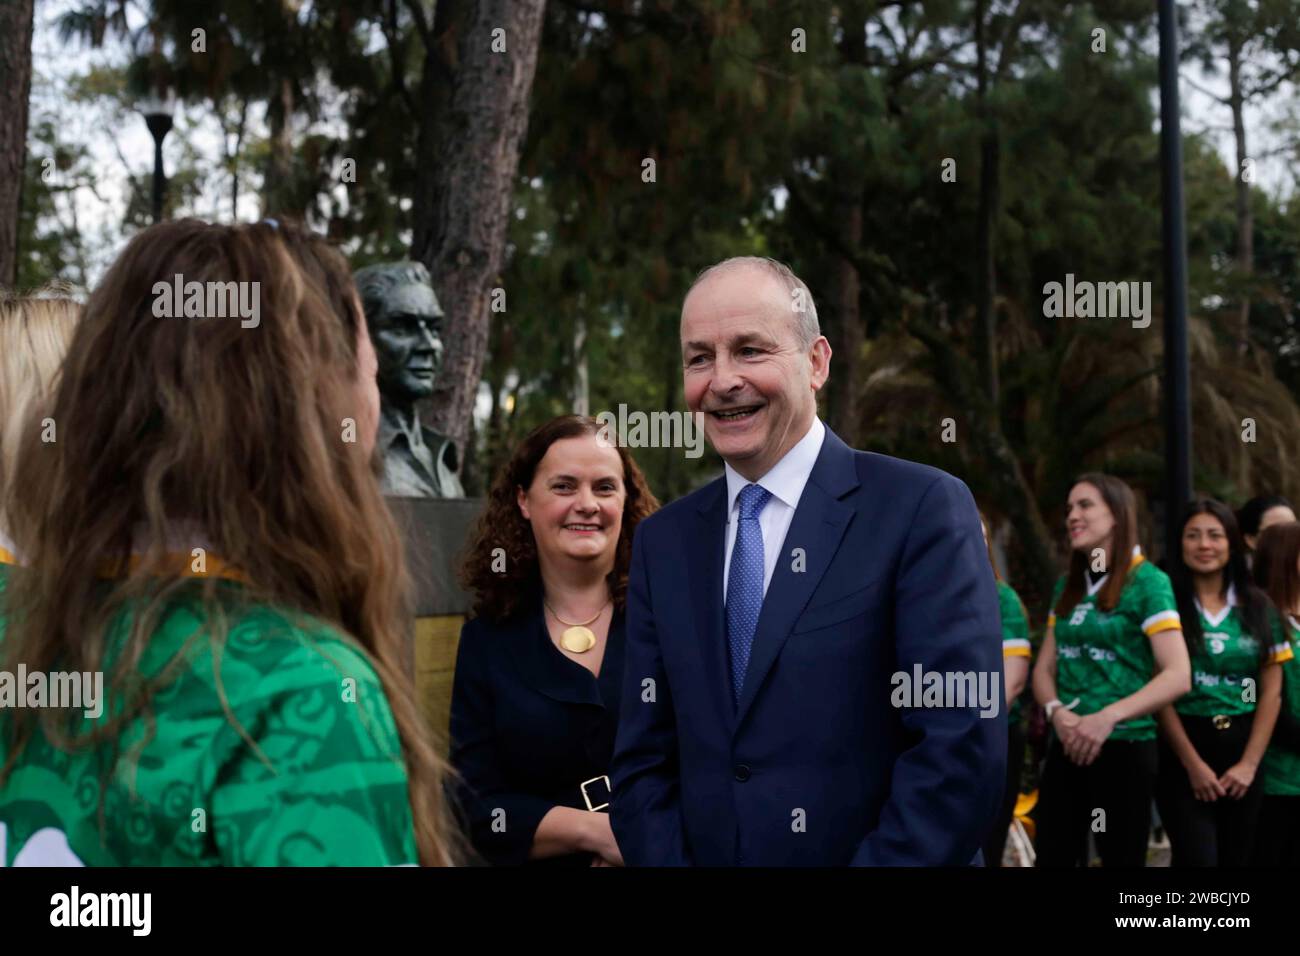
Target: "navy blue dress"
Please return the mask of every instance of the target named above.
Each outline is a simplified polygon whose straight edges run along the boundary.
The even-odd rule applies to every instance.
[[[475,619],[464,624],[458,649],[450,718],[451,762],[461,779],[456,791],[457,803],[475,849],[489,864],[591,865],[592,854],[580,853],[534,861],[527,858],[539,822],[556,805],[587,809],[579,786],[592,778],[608,774],[618,722],[624,655],[624,615],[616,610],[610,626],[599,678],[555,647],[548,634],[539,600],[506,623]],[[594,807],[609,798],[603,782],[586,787]]]

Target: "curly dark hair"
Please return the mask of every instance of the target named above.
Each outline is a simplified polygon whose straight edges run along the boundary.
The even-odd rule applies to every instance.
[[[473,616],[504,622],[525,610],[542,591],[536,545],[530,523],[523,517],[517,504],[517,488],[530,488],[538,465],[554,442],[586,434],[597,435],[603,427],[595,418],[567,414],[553,419],[535,429],[521,441],[494,480],[485,509],[476,524],[465,551],[460,570],[461,583],[473,596]],[[623,446],[615,445],[623,465],[623,479],[626,495],[614,564],[608,579],[616,610],[624,610],[634,531],[639,523],[660,507],[635,461]],[[494,552],[499,547],[508,557],[503,571],[493,570]]]

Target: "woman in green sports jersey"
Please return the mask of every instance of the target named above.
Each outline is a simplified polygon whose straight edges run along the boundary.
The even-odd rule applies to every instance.
[[[1262,793],[1258,771],[1280,707],[1281,664],[1293,656],[1281,619],[1268,596],[1251,582],[1245,550],[1233,512],[1216,500],[1200,498],[1190,504],[1182,517],[1181,552],[1168,565],[1193,670],[1192,691],[1159,711],[1157,806],[1170,839],[1173,867],[1249,865]]]
[[[1085,865],[1088,836],[1092,831],[1104,866],[1133,867],[1144,866],[1156,772],[1156,722],[1152,714],[1190,689],[1190,663],[1169,578],[1145,559],[1137,543],[1136,505],[1131,488],[1115,477],[1094,473],[1080,476],[1069,492],[1066,521],[1071,553],[1068,571],[1057,583],[1043,643],[1033,674],[1034,693],[1054,731],[1042,773],[1037,823],[1037,865],[1045,867]]]
[[[8,672],[103,675],[101,706],[0,709],[0,857],[6,864],[68,862],[102,865],[404,864],[449,862],[452,837],[441,799],[442,773],[403,666],[407,634],[402,547],[370,463],[378,415],[376,363],[346,264],[324,241],[279,223],[221,226],[186,220],[152,226],[133,238],[94,291],[71,343],[48,413],[58,424],[57,443],[29,432],[19,449],[7,512],[23,563],[0,583],[0,662]],[[186,290],[184,309],[173,298],[174,281]],[[234,315],[234,298],[253,308]]]
[[[1266,591],[1287,619],[1287,631],[1293,657],[1282,664],[1282,701],[1277,723],[1260,768],[1264,796],[1255,835],[1255,848],[1252,861],[1255,865],[1300,867],[1300,655],[1300,523],[1290,522],[1269,526],[1259,536],[1253,568],[1256,583]]]
[[[1001,577],[994,558],[987,520],[981,511],[981,523],[990,563],[996,580],[1002,629],[1005,697],[1008,725],[1008,751],[1006,780],[1002,803],[995,823],[983,847],[985,867],[1000,867],[1009,828],[1019,793],[1021,767],[1024,760],[1025,738],[1020,697],[1026,686],[1030,668],[1031,648],[1027,615],[1023,603],[1013,588]]]

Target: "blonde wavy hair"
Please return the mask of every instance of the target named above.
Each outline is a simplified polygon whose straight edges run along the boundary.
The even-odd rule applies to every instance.
[[[81,307],[63,286],[52,285],[29,295],[18,295],[0,292],[0,489],[14,472],[14,459],[24,426],[32,421],[32,413],[53,394],[62,363],[81,313]],[[0,531],[5,527],[4,515],[0,510]]]

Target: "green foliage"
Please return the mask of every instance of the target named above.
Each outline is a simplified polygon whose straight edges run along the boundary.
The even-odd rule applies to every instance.
[[[1031,507],[1054,529],[1072,476],[1088,468],[1115,470],[1153,501],[1161,488],[1161,223],[1153,11],[1147,0],[1037,0],[815,3],[808,0],[587,2],[553,0],[547,14],[501,280],[507,311],[493,314],[484,381],[490,420],[478,433],[479,476],[486,479],[526,431],[584,399],[590,411],[682,409],[678,324],[682,296],[700,269],[731,254],[770,254],[790,262],[812,287],[826,332],[845,332],[830,290],[846,262],[859,280],[858,420],[834,424],[864,447],[934,463],[961,476],[999,520],[1016,504],[1007,489],[1023,481]],[[127,73],[87,76],[83,95],[112,98],[162,77],[233,132],[252,107],[255,120],[237,149],[215,161],[182,147],[173,200],[180,211],[239,177],[247,189],[271,189],[338,238],[357,265],[409,255],[419,104],[439,83],[409,3],[327,0],[300,7],[239,0],[206,20],[175,0],[146,2],[151,30],[130,35],[119,3],[97,0],[64,21],[73,36],[125,36],[131,52]],[[1253,189],[1255,276],[1235,274],[1234,179],[1209,141],[1193,134],[1184,139],[1197,485],[1234,501],[1265,490],[1300,495],[1284,438],[1295,433],[1300,377],[1300,205]],[[1260,102],[1287,94],[1279,79],[1300,54],[1296,0],[1202,0],[1190,13],[1213,28],[1188,32],[1187,59],[1213,65],[1233,35],[1256,53],[1249,77]],[[1122,320],[1045,318],[1043,286],[1070,273],[1082,280],[1152,282],[1154,319],[1146,330]],[[997,404],[975,408],[981,161],[990,137],[997,143],[992,225]],[[55,220],[49,192],[30,191],[27,248],[54,273],[77,268],[76,230]],[[677,449],[636,451],[659,497],[669,501],[720,470],[711,452],[694,462]],[[291,181],[267,184],[277,122],[285,83],[295,115]],[[1228,312],[1248,294],[1258,359],[1229,351]],[[62,147],[70,171],[81,156],[48,125],[34,132],[36,158]],[[977,76],[975,14],[984,8],[987,64],[983,96]],[[190,29],[207,28],[208,55],[190,53]],[[844,240],[845,215],[861,215],[861,242]],[[1241,443],[1241,419],[1257,419],[1259,443]],[[342,159],[356,160],[356,183],[338,182]],[[848,356],[836,355],[830,387],[839,387]],[[957,422],[957,442],[939,440],[943,419]],[[1106,53],[1092,51],[1094,29],[1106,30]],[[956,161],[956,183],[940,178],[944,160]],[[144,221],[133,198],[128,222]],[[807,52],[791,48],[798,29]]]

